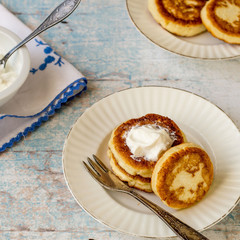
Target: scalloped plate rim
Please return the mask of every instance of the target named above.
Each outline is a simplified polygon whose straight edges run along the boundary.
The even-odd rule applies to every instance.
[[[228,44],[222,41],[221,47],[225,48],[224,45],[226,44],[226,48],[233,48],[235,47],[239,48],[239,52],[238,53],[227,56],[223,56],[219,57],[216,56],[212,57],[206,57],[208,56],[203,57],[195,55],[190,55],[185,52],[178,50],[173,49],[166,46],[164,46],[148,33],[145,32],[145,31],[136,20],[132,13],[130,9],[129,4],[131,1],[141,1],[139,0],[126,0],[126,5],[127,11],[131,20],[140,33],[142,34],[153,43],[158,46],[165,50],[178,55],[194,59],[211,60],[222,60],[239,58],[240,57],[240,46],[232,44]],[[159,25],[164,35],[170,34],[171,35],[176,38],[176,43],[185,45],[183,46],[186,47],[190,47],[195,51],[199,48],[205,48],[205,52],[211,50],[206,48],[211,48],[210,47],[211,45],[204,45],[196,44],[185,41],[180,37],[176,36],[165,30]],[[212,45],[214,46],[216,47],[218,45]]]
[[[97,216],[94,211],[90,210],[89,210],[88,206],[82,204],[81,200],[80,198],[76,196],[76,192],[73,188],[72,183],[70,183],[69,179],[68,170],[66,166],[66,161],[70,161],[66,159],[66,151],[69,151],[69,146],[68,146],[71,136],[75,130],[73,129],[78,125],[79,119],[81,119],[85,114],[89,114],[91,109],[98,106],[98,104],[104,103],[102,101],[108,100],[112,98],[117,94],[121,94],[121,92],[124,92],[134,90],[138,91],[138,89],[151,88],[155,89],[156,88],[160,88],[164,90],[164,89],[183,92],[191,96],[191,95],[195,96],[199,98],[208,104],[211,104],[216,107],[216,111],[219,111],[226,116],[226,118],[232,122],[234,128],[236,128],[235,124],[232,121],[221,109],[214,104],[200,96],[196,94],[181,89],[169,87],[153,86],[149,86],[147,87],[141,87],[126,89],[117,92],[109,95],[100,100],[95,103],[84,112],[77,120],[70,130],[63,147],[62,162],[63,171],[65,180],[68,187],[71,193],[78,204],[91,216],[98,221],[111,228],[117,231],[130,234],[132,235],[144,237],[158,238],[165,237],[172,237],[175,235],[165,236],[157,236],[145,234],[145,235],[135,232],[127,231],[126,229],[122,229],[117,226],[114,226],[109,222],[104,221],[101,217]],[[240,199],[238,197],[233,205],[224,214],[207,226],[203,228],[197,230],[201,231],[205,230],[214,225],[220,221],[230,213],[238,203]],[[237,128],[238,132],[239,134],[239,130]],[[100,189],[103,191],[105,190]],[[94,153],[94,148],[93,151]]]

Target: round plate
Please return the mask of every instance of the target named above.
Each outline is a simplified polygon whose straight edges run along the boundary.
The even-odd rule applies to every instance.
[[[104,98],[85,111],[73,126],[65,142],[63,153],[63,167],[65,178],[71,192],[79,204],[92,216],[99,221],[116,230],[135,235],[149,237],[169,237],[175,235],[163,222],[144,206],[126,194],[106,191],[91,177],[84,167],[83,162],[94,154],[101,158],[104,163],[109,167],[109,161],[107,157],[107,145],[111,132],[116,126],[129,119],[140,117],[148,113],[155,113],[167,116],[176,122],[186,135],[187,139],[200,145],[207,151],[214,165],[214,181],[206,197],[194,206],[183,210],[176,210],[166,207],[154,193],[140,193],[161,206],[191,226],[200,231],[209,227],[219,221],[230,212],[239,200],[240,186],[240,147],[240,132],[226,114],[213,104],[194,94],[178,89],[163,87],[140,87],[121,91]]]
[[[196,36],[192,37],[179,37],[170,33],[162,28],[153,18],[148,10],[147,4],[148,0],[126,0],[128,12],[133,22],[140,32],[153,42],[159,46],[171,52],[188,57],[203,59],[223,59],[232,58],[240,56],[240,46],[238,45],[228,44],[213,37],[209,32],[205,32]]]

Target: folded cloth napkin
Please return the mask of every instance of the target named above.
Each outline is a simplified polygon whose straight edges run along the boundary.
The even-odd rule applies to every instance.
[[[25,136],[32,131],[44,121],[48,120],[50,116],[54,114],[56,109],[60,108],[62,103],[86,90],[87,86],[87,80],[81,73],[59,55],[48,45],[44,41],[37,37],[29,42],[27,46],[29,50],[31,58],[31,69],[27,80],[14,97],[14,98],[0,108],[0,152],[11,146]],[[14,32],[22,39],[26,37],[32,31],[2,5],[0,3],[0,25]]]

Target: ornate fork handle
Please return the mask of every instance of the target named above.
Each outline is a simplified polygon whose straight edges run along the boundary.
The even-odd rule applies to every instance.
[[[1,61],[0,65],[1,64],[4,63],[4,65],[5,65],[9,57],[18,49],[24,45],[29,41],[38,35],[42,32],[53,26],[62,21],[70,15],[77,7],[81,1],[82,0],[66,0],[57,7],[53,11],[44,21],[40,26],[29,35],[22,41],[7,53]]]
[[[145,198],[141,195],[136,192],[131,190],[131,191],[126,192],[142,203],[152,211],[168,225],[171,229],[185,240],[208,240],[208,238],[207,238],[200,233],[195,230],[184,223],[172,215],[150,201]]]
[[[122,192],[130,195],[150,209],[153,212],[161,219],[180,237],[185,240],[208,240],[207,238],[197,231],[186,224],[155,204],[136,192],[131,188],[123,182],[112,172],[107,168],[99,158],[93,155],[95,162],[89,158],[88,159],[90,166],[83,161],[84,165],[92,177],[101,185],[105,188],[114,191]]]

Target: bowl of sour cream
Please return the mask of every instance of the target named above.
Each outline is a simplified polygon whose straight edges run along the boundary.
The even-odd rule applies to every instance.
[[[6,104],[17,92],[27,79],[30,69],[30,57],[29,52],[26,46],[23,46],[12,55],[8,60],[6,66],[0,65],[0,106]],[[0,59],[9,51],[18,44],[21,40],[16,34],[5,28],[0,26]]]

